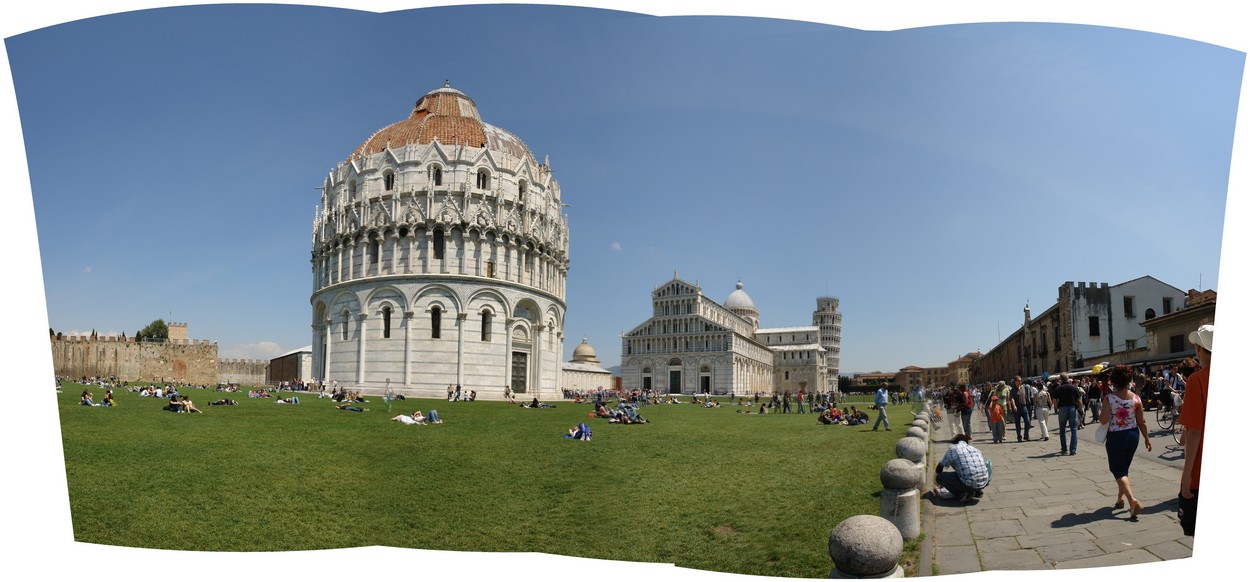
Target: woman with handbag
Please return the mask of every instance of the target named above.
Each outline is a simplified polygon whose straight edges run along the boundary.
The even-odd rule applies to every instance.
[[[1143,437],[1147,451],[1152,450],[1144,417],[1142,401],[1128,388],[1134,376],[1130,367],[1118,364],[1112,370],[1110,376],[1111,390],[1104,396],[1099,418],[1101,425],[1099,432],[1106,430],[1105,442],[1110,470],[1118,486],[1117,498],[1114,508],[1122,509],[1126,499],[1131,507],[1130,519],[1135,519],[1142,509],[1138,500],[1133,494],[1128,476],[1129,469],[1138,445],[1138,433]]]

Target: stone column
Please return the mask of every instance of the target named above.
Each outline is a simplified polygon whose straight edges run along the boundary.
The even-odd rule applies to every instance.
[[[388,268],[388,274],[395,274],[398,261],[398,257],[400,248],[400,237],[397,229],[392,232],[390,248],[391,246],[391,255]]]
[[[411,383],[411,365],[412,357],[411,350],[412,326],[415,314],[412,310],[408,310],[403,313],[405,319],[404,324],[404,367],[404,378],[403,383],[406,389]]]
[[[537,395],[541,395],[542,386],[541,382],[542,374],[543,346],[543,333],[545,326],[539,324],[533,326],[532,350],[533,362],[533,372],[532,377],[534,381],[534,385]]]
[[[463,386],[464,362],[464,331],[465,323],[468,314],[464,312],[460,312],[456,314],[457,340],[457,383]]]
[[[903,539],[895,525],[882,518],[868,515],[856,515],[842,521],[831,531],[828,544],[829,555],[835,564],[829,578],[838,579],[893,578],[904,578],[904,570],[898,563],[903,550]]]
[[[363,311],[358,315],[359,327],[358,332],[359,336],[358,343],[358,359],[356,383],[358,387],[363,384],[364,375],[366,364],[366,339],[367,323],[368,313]]]
[[[504,327],[505,339],[504,345],[505,352],[503,361],[504,365],[503,375],[504,385],[510,387],[511,385],[511,370],[512,366],[511,362],[512,342],[512,326],[516,320],[513,318],[505,318],[505,323]]]
[[[352,239],[349,246],[348,255],[348,280],[354,280],[354,261],[356,253],[356,243],[355,239]]]
[[[416,234],[415,229],[410,228],[408,236],[406,238],[408,251],[407,258],[404,263],[404,273],[409,274],[413,272],[413,264],[414,256],[416,253]]]

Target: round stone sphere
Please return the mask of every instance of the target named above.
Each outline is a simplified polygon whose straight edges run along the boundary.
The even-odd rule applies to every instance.
[[[921,428],[927,430],[929,426],[929,423],[922,419],[918,418],[911,423],[911,426]]]
[[[831,530],[828,546],[830,558],[834,561],[837,571],[863,578],[878,576],[889,572],[896,567],[903,548],[903,538],[897,527],[889,521],[881,517],[870,515],[856,515],[844,520]]]
[[[923,461],[927,452],[927,445],[924,439],[911,436],[900,439],[896,445],[896,457],[916,463]]]
[[[906,437],[913,437],[923,439],[927,438],[928,434],[924,428],[914,426],[907,429],[906,433]]]
[[[880,472],[880,478],[884,488],[898,490],[919,489],[923,484],[925,475],[923,465],[901,458],[896,458],[885,463]]]
[[[924,411],[921,412],[915,415],[917,419],[921,419],[926,421],[926,422],[930,420],[930,416],[928,412]]]

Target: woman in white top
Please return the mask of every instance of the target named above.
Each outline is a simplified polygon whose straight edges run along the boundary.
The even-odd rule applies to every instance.
[[[1122,509],[1126,498],[1131,508],[1130,519],[1135,519],[1141,510],[1141,505],[1133,494],[1128,476],[1128,471],[1138,445],[1138,433],[1142,435],[1147,451],[1152,450],[1140,399],[1129,388],[1133,375],[1129,366],[1117,365],[1110,373],[1111,391],[1104,397],[1099,418],[1101,423],[1108,426],[1106,445],[1109,467],[1118,487],[1117,499],[1114,508]]]

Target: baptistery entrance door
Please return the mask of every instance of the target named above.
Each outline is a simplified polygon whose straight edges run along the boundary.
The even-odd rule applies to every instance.
[[[680,370],[669,370],[669,393],[680,394],[681,392],[681,377],[682,375]]]
[[[526,393],[526,389],[528,372],[528,352],[513,351],[512,354],[511,377],[511,388],[514,393]]]

